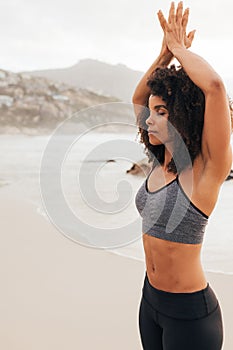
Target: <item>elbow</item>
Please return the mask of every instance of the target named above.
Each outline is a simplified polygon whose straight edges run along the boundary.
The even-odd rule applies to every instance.
[[[148,97],[146,96],[139,96],[138,94],[134,94],[132,98],[132,103],[135,105],[143,107],[147,106],[148,102]]]
[[[226,91],[225,88],[224,84],[221,78],[220,77],[216,77],[212,79],[209,83],[208,87],[207,92],[211,93],[215,93],[224,92]]]
[[[140,96],[136,93],[134,93],[132,97],[132,103],[134,104],[141,105],[142,101],[142,97],[141,99]]]
[[[132,97],[132,102],[133,104],[137,104],[138,100],[138,99],[135,93],[134,93]]]

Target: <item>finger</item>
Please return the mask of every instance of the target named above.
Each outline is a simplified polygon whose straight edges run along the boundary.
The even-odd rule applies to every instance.
[[[177,7],[176,16],[176,21],[177,23],[181,23],[182,21],[183,7],[183,3],[182,1],[180,2],[179,3]]]
[[[196,30],[191,31],[189,34],[188,34],[186,38],[187,38],[186,41],[186,48],[189,49],[187,48],[191,47],[194,37]]]
[[[170,7],[169,14],[169,24],[174,23],[175,21],[175,7],[174,2],[172,2]]]
[[[161,26],[164,31],[167,29],[167,22],[161,10],[160,9],[158,13],[157,13],[159,21]]]
[[[188,23],[189,13],[189,8],[185,9],[182,19],[182,24],[184,31],[186,31],[187,23]]]
[[[195,35],[196,30],[194,30],[190,32],[187,36],[191,43],[192,43],[193,40]]]

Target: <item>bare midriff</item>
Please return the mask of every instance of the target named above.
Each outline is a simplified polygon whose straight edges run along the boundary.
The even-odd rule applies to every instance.
[[[188,293],[197,291],[203,289],[207,286],[207,283],[200,259],[201,248],[202,244],[186,244],[168,241],[151,236],[147,234],[143,234],[143,242],[145,255],[147,275],[151,285],[160,290],[176,293]]]

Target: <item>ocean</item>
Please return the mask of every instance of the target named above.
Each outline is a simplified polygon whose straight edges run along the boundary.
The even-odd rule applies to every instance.
[[[103,249],[134,259],[144,261],[144,256],[141,237],[141,220],[135,206],[135,195],[145,178],[126,173],[133,163],[145,157],[142,146],[136,139],[136,133],[97,133],[93,132],[79,137],[61,137],[52,145],[52,136],[0,135],[0,191],[14,191],[15,195],[19,195],[33,203],[38,214],[42,216],[58,228],[58,234],[63,234],[69,239],[90,249]],[[233,228],[232,224],[233,210],[233,180],[224,182],[221,188],[218,201],[208,223],[202,250],[202,262],[205,270],[233,274]]]

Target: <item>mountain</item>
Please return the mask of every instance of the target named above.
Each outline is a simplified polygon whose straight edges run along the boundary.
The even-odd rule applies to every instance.
[[[62,122],[70,117],[70,123],[74,123],[77,128],[72,130],[79,131],[105,124],[116,131],[115,122],[123,122],[128,124],[125,128],[134,123],[134,116],[131,110],[127,104],[116,103],[120,101],[114,97],[108,97],[83,89],[74,87],[62,82],[54,81],[44,77],[39,77],[26,73],[15,73],[8,71],[0,70],[0,133],[26,133],[32,135],[50,132]],[[106,130],[103,125],[102,129]]]
[[[133,92],[136,86],[143,74],[143,72],[133,70],[122,64],[113,65],[92,59],[83,59],[76,64],[70,67],[61,69],[53,69],[41,70],[26,72],[33,76],[38,76],[45,77],[52,80],[65,83],[78,88],[88,89],[101,95],[109,96],[113,96],[125,102],[131,102]],[[223,78],[228,92],[231,97],[233,97],[233,79],[229,76]]]
[[[31,75],[45,77],[52,80],[62,82],[76,87],[90,90],[102,95],[109,96],[114,96],[125,102],[131,102],[132,95],[135,88],[143,73],[138,71],[133,70],[122,64],[112,65],[97,60],[89,59],[79,60],[77,64],[68,68],[58,69],[52,69],[35,71],[25,72]]]

